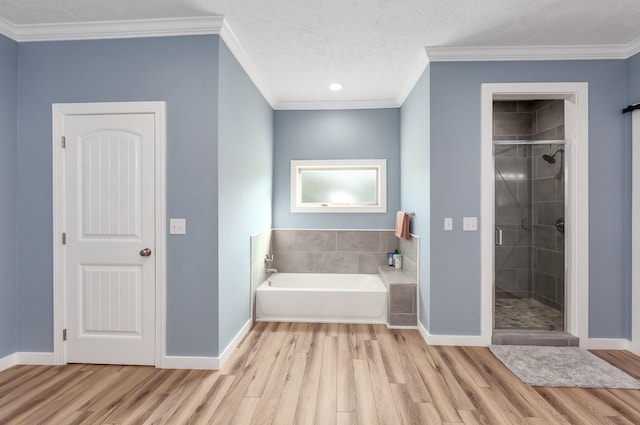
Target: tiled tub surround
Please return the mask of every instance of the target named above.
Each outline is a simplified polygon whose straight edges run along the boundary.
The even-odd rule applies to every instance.
[[[358,274],[374,274],[378,272],[378,265],[387,264],[387,253],[399,250],[399,239],[395,237],[393,231],[327,230],[283,230],[277,229],[272,232],[271,252],[274,256],[274,266],[279,272],[292,273],[335,273]]]
[[[378,272],[388,292],[387,297],[388,312],[387,315],[387,322],[390,327],[413,327],[417,326],[417,261],[419,254],[419,238],[412,235],[410,240],[400,240],[400,251],[403,255],[403,269],[397,269],[383,265],[378,267]]]
[[[560,145],[497,145],[495,151],[496,177],[496,227],[503,229],[503,246],[496,246],[496,298],[504,297],[533,298],[562,312],[564,299],[564,235],[556,230],[555,223],[558,218],[564,216],[564,181],[562,172],[563,158],[559,152],[555,157],[556,163],[550,164],[541,157],[545,154],[552,155]],[[564,140],[564,114],[562,101],[494,102],[494,140]]]

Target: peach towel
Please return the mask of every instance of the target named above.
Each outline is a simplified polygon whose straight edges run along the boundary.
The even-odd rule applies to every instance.
[[[398,211],[396,216],[396,220],[395,235],[399,238],[406,239],[410,239],[409,224],[409,215],[404,211]]]

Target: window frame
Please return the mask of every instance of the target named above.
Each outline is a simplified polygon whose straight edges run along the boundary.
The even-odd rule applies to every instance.
[[[348,159],[346,160],[291,160],[291,171],[290,175],[291,179],[291,213],[387,213],[387,194],[386,159]],[[302,192],[300,176],[304,170],[333,170],[343,170],[374,169],[377,177],[376,186],[377,203],[374,205],[369,204],[365,205],[352,205],[324,203],[302,204]]]

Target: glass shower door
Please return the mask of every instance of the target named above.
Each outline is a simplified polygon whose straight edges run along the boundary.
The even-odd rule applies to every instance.
[[[564,322],[564,147],[563,142],[514,141],[510,142],[495,142],[495,221],[496,229],[495,264],[495,329],[531,329],[564,330]]]

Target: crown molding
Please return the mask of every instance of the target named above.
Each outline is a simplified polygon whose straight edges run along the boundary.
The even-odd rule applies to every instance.
[[[429,61],[433,62],[474,61],[532,61],[555,60],[591,60],[626,59],[636,53],[640,52],[640,38],[627,44],[609,45],[578,45],[556,46],[524,46],[464,47],[441,47],[431,46],[425,47]]]
[[[219,32],[220,37],[224,42],[259,91],[272,108],[275,108],[277,101],[269,90],[267,85],[256,69],[253,63],[236,36],[228,24],[224,19]]]
[[[15,41],[17,41],[17,35],[15,31],[15,25],[14,25],[5,19],[1,17],[0,18],[0,34],[11,39]]]
[[[627,45],[627,57],[630,57],[635,55],[636,54],[640,53],[640,38],[638,38]]]
[[[396,99],[381,99],[377,100],[358,100],[336,101],[285,101],[276,103],[274,107],[275,110],[331,110],[354,109],[374,109],[397,108],[401,106]]]
[[[399,105],[403,105],[405,101],[411,93],[419,80],[425,71],[425,70],[429,64],[429,59],[427,55],[423,55],[414,67],[411,73],[407,77],[403,86],[400,88],[399,93],[396,99],[396,103]]]
[[[223,24],[223,16],[205,16],[199,17],[112,21],[80,22],[66,23],[21,25],[12,24],[4,19],[0,20],[0,32],[18,42],[110,39],[192,35],[213,34],[219,34]]]

